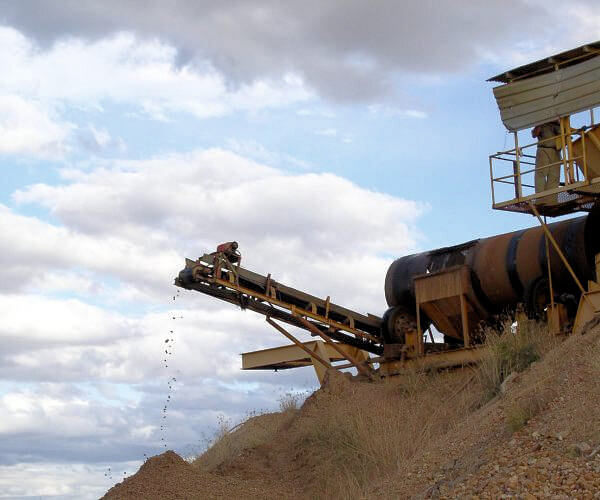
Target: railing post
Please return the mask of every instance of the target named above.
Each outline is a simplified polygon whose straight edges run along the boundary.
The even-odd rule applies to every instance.
[[[583,173],[584,179],[582,180],[589,182],[588,179],[587,168],[586,147],[585,138],[586,134],[585,130],[582,130],[581,135],[582,153],[583,159],[582,157],[583,167]]]
[[[571,183],[575,181],[574,174],[574,158],[572,142],[572,130],[570,124],[570,115],[563,118],[565,126],[565,138],[567,147],[568,155],[568,162],[569,180]]]
[[[560,124],[561,144],[562,161],[565,179],[565,184],[569,183],[568,182],[568,175],[566,159],[566,147],[564,133],[564,126],[562,118],[559,119]]]
[[[515,152],[516,158],[516,164],[517,165],[513,164],[513,170],[515,182],[515,191],[517,195],[517,199],[522,197],[522,184],[521,180],[520,159],[520,154],[518,138],[518,133],[516,130],[514,133]],[[516,171],[514,170],[516,166]]]
[[[492,202],[492,206],[496,205],[495,204],[494,180],[493,173],[493,159],[491,155],[489,156],[490,170],[490,176],[491,188]]]

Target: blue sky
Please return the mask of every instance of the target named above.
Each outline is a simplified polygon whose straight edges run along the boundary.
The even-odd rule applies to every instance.
[[[511,67],[600,38],[597,7],[586,1],[571,2],[559,21],[556,4],[531,0],[477,3],[437,2],[331,2],[300,8],[293,2],[174,2],[152,2],[142,11],[138,2],[40,2],[0,2],[0,64],[7,69],[0,85],[0,341],[5,348],[0,355],[0,497],[97,497],[145,458],[169,447],[185,454],[202,449],[221,416],[234,424],[250,412],[275,409],[284,393],[314,390],[317,381],[310,369],[275,373],[241,372],[239,353],[285,343],[259,317],[196,294],[176,292],[171,282],[188,257],[196,257],[225,240],[238,239],[247,266],[289,284],[365,312],[384,313],[383,281],[388,266],[395,257],[533,225],[529,217],[491,211],[487,156],[511,143],[499,118],[487,78]]]

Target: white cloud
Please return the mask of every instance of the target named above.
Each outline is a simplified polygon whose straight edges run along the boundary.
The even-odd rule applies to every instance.
[[[122,473],[132,474],[140,465],[140,461],[112,464],[92,465],[84,463],[65,464],[58,461],[54,462],[20,463],[12,465],[0,465],[0,490],[2,497],[15,498],[56,497],[83,500],[90,500],[99,498],[116,482],[127,476]],[[104,476],[112,465],[114,472],[111,479]]]
[[[596,4],[590,0],[573,1],[568,4],[554,0],[506,0],[502,2],[469,2],[465,4],[450,0],[419,2],[381,1],[377,8],[361,0],[308,0],[299,3],[252,0],[244,2],[199,2],[195,0],[178,0],[176,9],[166,2],[130,2],[105,0],[100,10],[94,2],[78,0],[64,0],[54,7],[53,15],[41,22],[38,18],[42,3],[31,0],[27,2],[10,2],[4,7],[6,21],[21,28],[45,44],[70,36],[97,38],[122,30],[128,30],[146,37],[159,37],[170,42],[177,49],[179,62],[209,62],[219,69],[233,86],[292,73],[301,76],[324,97],[347,102],[384,100],[395,94],[397,77],[409,74],[454,74],[501,54],[504,61],[510,53],[523,46],[523,39],[530,41],[530,54],[558,43],[566,44],[565,48],[589,41],[598,28],[593,23]],[[574,10],[592,14],[582,26]]]
[[[0,95],[0,154],[25,155],[46,158],[54,158],[62,156],[67,150],[66,140],[74,126],[55,117],[48,106],[34,100],[27,100],[17,95],[10,94],[8,95]]]
[[[131,284],[147,292],[165,290],[186,256],[194,257],[212,249],[221,241],[239,240],[247,264],[303,287],[375,308],[374,313],[383,313],[383,280],[390,256],[398,256],[416,248],[420,235],[415,222],[426,207],[419,203],[368,190],[335,175],[310,173],[290,174],[248,160],[229,152],[214,149],[139,161],[119,161],[112,167],[97,168],[89,172],[66,172],[66,183],[58,186],[39,184],[15,193],[16,203],[35,203],[46,207],[65,227],[58,227],[12,213],[8,209],[0,210],[1,238],[14,250],[0,258],[6,263],[3,274],[37,260],[64,269],[80,267],[96,272],[110,273],[124,284]],[[352,270],[362,267],[367,277],[357,280]],[[363,291],[375,289],[377,283],[378,292],[370,295]]]
[[[166,119],[171,112],[190,113],[200,118],[222,116],[237,111],[257,111],[265,108],[283,106],[308,99],[310,95],[299,78],[287,73],[276,80],[263,79],[231,89],[226,84],[224,77],[209,65],[198,66],[176,66],[176,50],[171,46],[157,40],[141,40],[130,34],[121,33],[93,42],[70,38],[59,41],[46,50],[41,50],[16,30],[8,27],[0,27],[0,65],[11,70],[4,73],[0,83],[0,94],[17,94],[25,98],[48,102],[60,102],[81,107],[100,106],[106,100],[134,106],[156,119]]]
[[[169,394],[170,443],[180,448],[195,441],[220,412],[237,421],[248,408],[271,408],[277,405],[277,390],[314,387],[315,378],[310,368],[282,373],[241,371],[239,353],[288,343],[257,314],[240,310],[193,292],[181,292],[175,301],[172,279],[183,265],[184,256],[193,257],[234,236],[242,242],[246,265],[262,273],[273,272],[273,278],[364,312],[384,312],[383,279],[391,257],[415,248],[419,235],[414,226],[424,207],[417,203],[364,189],[333,174],[287,174],[218,149],[130,162],[103,161],[101,166],[85,171],[65,171],[62,185],[39,184],[15,194],[16,201],[48,208],[57,222],[51,223],[0,206],[0,282],[6,285],[0,296],[0,345],[0,379],[27,386],[0,391],[4,460],[48,460],[55,456],[68,461],[126,460],[161,450],[162,409]],[[84,300],[102,303],[109,294],[114,301],[129,299],[129,304],[92,305]],[[167,391],[166,382],[174,377],[181,386],[175,393]],[[75,292],[80,298],[63,298]]]
[[[234,237],[240,241],[245,264],[261,273],[273,272],[273,278],[364,312],[381,313],[385,310],[382,282],[391,258],[417,248],[420,235],[415,225],[425,205],[369,190],[333,174],[286,173],[223,150],[213,149],[138,161],[103,160],[85,170],[64,170],[60,185],[38,184],[14,193],[15,203],[49,211],[51,222],[19,214],[0,204],[0,316],[4,317],[0,329],[0,379],[27,386],[0,392],[4,461],[49,460],[56,456],[71,462],[132,459],[164,449],[160,428],[167,390],[165,381],[175,377],[181,386],[169,401],[169,442],[180,449],[198,439],[220,411],[237,421],[248,408],[274,408],[278,390],[313,387],[316,380],[310,368],[286,373],[241,372],[239,353],[287,343],[279,334],[267,326],[263,318],[193,292],[182,292],[174,302],[172,280],[183,265],[183,257],[195,257]],[[113,386],[126,387],[121,395]]]
[[[20,215],[0,204],[0,246],[3,250],[0,259],[3,267],[0,271],[0,290],[10,291],[42,283],[48,291],[49,280],[53,278],[59,291],[65,289],[64,284],[59,282],[65,279],[64,273],[57,281],[57,273],[72,271],[69,279],[73,279],[73,271],[83,269],[98,279],[98,273],[103,273],[119,280],[135,282],[141,288],[155,287],[171,281],[172,267],[182,259],[173,248],[164,248],[159,241],[153,241],[152,234],[140,235],[137,240],[114,236],[94,237],[68,227],[52,225],[37,218]],[[112,198],[108,196],[106,201],[109,205]]]
[[[13,346],[27,344],[27,349],[38,345],[61,344],[80,345],[88,343],[103,343],[110,339],[112,341],[135,334],[134,323],[118,315],[105,312],[95,307],[74,299],[53,299],[32,295],[23,296],[17,295],[2,295],[0,302],[0,316],[3,320],[0,330],[0,338]],[[7,347],[4,352],[10,352],[14,347]],[[33,310],[35,314],[28,312]]]
[[[181,308],[186,301],[177,301],[179,308],[164,312],[130,316],[114,312],[73,299],[58,299],[29,294],[0,296],[0,314],[3,320],[0,330],[0,341],[4,347],[0,357],[0,378],[24,381],[74,381],[97,380],[128,383],[150,380],[163,370],[165,357],[173,369],[188,377],[217,377],[222,380],[239,377],[240,359],[239,352],[259,349],[280,340],[268,327],[260,316],[218,304],[216,308],[206,307],[206,302],[199,297],[191,297],[191,307]],[[256,376],[251,372],[244,375],[243,380],[252,381]],[[196,363],[201,352],[203,363]]]
[[[335,118],[335,114],[332,110],[324,108],[302,108],[296,112],[296,115],[306,117],[311,116],[315,116],[325,118]]]

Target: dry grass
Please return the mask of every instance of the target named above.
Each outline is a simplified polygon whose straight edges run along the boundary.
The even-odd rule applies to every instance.
[[[547,396],[543,393],[533,393],[526,399],[522,399],[512,402],[506,407],[504,411],[508,428],[512,432],[516,432],[525,426],[533,417],[537,415],[547,402]]]
[[[600,380],[600,349],[597,342],[568,362],[558,350],[549,353],[561,340],[549,334],[543,325],[527,320],[516,331],[508,324],[502,333],[486,331],[489,353],[482,364],[474,369],[428,374],[416,372],[374,383],[349,381],[344,375],[334,372],[323,389],[311,396],[299,409],[301,397],[290,393],[279,399],[281,412],[254,417],[232,432],[227,428],[218,432],[213,446],[195,461],[194,465],[208,471],[219,469],[223,464],[232,463],[243,454],[246,466],[252,468],[258,457],[267,455],[284,464],[285,472],[278,471],[276,464],[270,463],[264,468],[249,471],[258,474],[267,474],[272,470],[275,478],[303,478],[293,485],[295,496],[318,498],[363,498],[385,495],[388,489],[377,490],[377,485],[390,478],[391,484],[413,467],[416,461],[442,454],[435,447],[442,443],[454,443],[454,435],[466,436],[474,442],[486,423],[486,409],[495,405],[504,415],[508,429],[514,432],[524,426],[557,396],[557,387],[571,368],[584,361],[595,367],[593,380]],[[525,372],[532,363],[543,358],[543,362],[519,376],[522,380],[490,406],[485,404],[499,394],[501,383],[513,372]],[[594,422],[584,435],[592,436],[600,429]],[[495,437],[499,431],[497,426],[491,435]],[[600,395],[600,382],[594,383]]]
[[[281,427],[287,424],[294,415],[294,411],[289,410],[281,413],[271,413],[252,416],[234,427],[223,418],[219,419],[219,426],[207,450],[192,461],[192,465],[206,472],[212,472],[223,464],[227,463],[247,450],[252,449],[269,442]]]
[[[457,389],[465,387],[464,380],[470,375],[464,372],[426,375],[415,373],[399,378],[378,383],[354,383],[338,384],[334,391],[323,397],[313,398],[302,410],[302,418],[294,422],[291,430],[294,447],[311,458],[319,467],[314,473],[313,484],[318,486],[310,492],[324,498],[354,498],[367,495],[372,485],[373,477],[396,473],[402,470],[414,455],[433,437],[452,430],[454,424],[474,408],[479,400],[478,392],[468,388],[457,393]]]
[[[295,392],[287,392],[279,398],[279,406],[280,412],[284,413],[295,412],[299,409],[305,398],[306,394],[299,393]]]
[[[505,323],[502,333],[489,329],[485,332],[486,344],[488,348],[488,352],[476,370],[478,378],[484,391],[484,400],[488,401],[498,395],[503,381],[512,373],[519,373],[525,370],[532,363],[539,360],[543,355],[557,345],[559,339],[555,336],[550,334],[546,324],[528,320],[519,321],[518,326],[514,326],[509,322]]]

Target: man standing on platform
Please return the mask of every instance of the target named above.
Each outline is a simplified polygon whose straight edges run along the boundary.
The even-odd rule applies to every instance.
[[[531,133],[533,137],[538,139],[538,143],[536,155],[535,188],[536,193],[538,193],[558,188],[560,179],[560,147],[557,148],[557,136],[560,136],[560,122],[556,120],[536,126],[533,128]],[[555,203],[558,195],[554,194],[543,198],[542,203]]]

